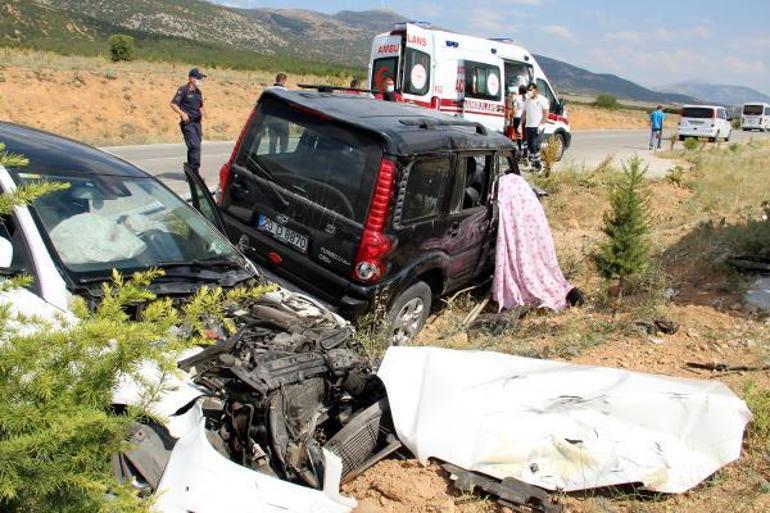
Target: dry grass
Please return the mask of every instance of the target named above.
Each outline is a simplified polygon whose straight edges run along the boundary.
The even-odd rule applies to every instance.
[[[168,106],[177,87],[185,82],[187,71],[194,65],[141,61],[114,63],[103,57],[62,56],[51,53],[1,48],[0,56],[0,119],[20,123],[99,145],[180,142],[178,120]],[[211,140],[231,140],[237,136],[249,112],[264,87],[272,84],[274,76],[266,71],[206,70],[209,76],[204,86],[207,116],[203,123],[204,138]],[[341,83],[341,78],[310,76],[289,76],[289,83]]]
[[[770,222],[762,221],[762,202],[770,199],[770,145],[752,144],[695,150],[678,156],[688,162],[671,177],[651,183],[652,199],[654,266],[639,279],[636,291],[618,305],[610,289],[598,278],[589,257],[600,238],[601,214],[607,207],[607,188],[618,175],[609,158],[596,169],[572,169],[537,178],[538,185],[552,192],[544,201],[563,270],[570,280],[587,292],[587,305],[558,313],[498,314],[489,310],[472,329],[465,330],[460,321],[480,297],[467,294],[442,311],[417,342],[456,348],[478,348],[531,357],[564,359],[584,364],[610,366],[683,377],[718,378],[744,397],[756,417],[747,434],[742,460],[724,469],[689,493],[673,496],[643,494],[633,488],[596,490],[562,497],[568,511],[590,513],[620,512],[627,513],[721,513],[726,509],[743,513],[758,513],[770,510],[770,373],[693,374],[682,366],[685,361],[716,362],[753,366],[770,364],[770,323],[765,315],[750,313],[741,303],[742,278],[724,264],[725,256],[751,248],[770,248]],[[649,333],[642,323],[659,318],[672,320],[680,329],[674,334]],[[671,301],[664,292],[676,294]]]

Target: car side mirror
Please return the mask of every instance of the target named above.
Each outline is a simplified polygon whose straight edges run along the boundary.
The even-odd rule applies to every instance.
[[[11,242],[7,239],[1,236],[0,237],[0,268],[10,268],[12,263],[13,257],[13,246]]]

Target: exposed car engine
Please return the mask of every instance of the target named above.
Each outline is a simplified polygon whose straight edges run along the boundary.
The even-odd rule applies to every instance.
[[[383,417],[384,388],[367,363],[348,326],[341,326],[332,315],[302,315],[308,306],[262,299],[233,312],[238,330],[234,335],[180,363],[180,367],[193,375],[196,383],[212,393],[203,406],[212,445],[232,460],[247,467],[318,489],[323,483],[323,446],[343,459],[343,475],[353,471],[373,454],[379,446],[386,445],[391,431],[386,411]],[[341,430],[363,412],[367,421],[358,421],[355,429]]]

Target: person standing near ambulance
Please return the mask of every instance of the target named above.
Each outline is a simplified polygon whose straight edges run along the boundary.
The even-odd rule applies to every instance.
[[[382,85],[383,91],[379,92],[375,94],[375,98],[381,100],[392,102],[403,102],[403,96],[396,90],[395,86],[395,82],[392,77],[387,77],[383,80]]]
[[[524,111],[526,95],[526,88],[524,85],[520,85],[518,89],[518,95],[515,91],[512,96],[511,103],[513,125],[513,130],[518,148],[519,152],[522,150],[523,128],[521,123]]]
[[[538,88],[536,84],[530,84],[528,91],[527,98],[524,104],[523,114],[521,123],[524,125],[524,133],[528,151],[530,163],[537,170],[541,169],[540,154],[541,134],[545,127],[547,120],[550,106],[547,99],[539,94]]]
[[[188,83],[178,88],[170,104],[171,108],[180,118],[180,127],[187,149],[187,160],[186,164],[194,173],[199,174],[201,159],[201,151],[202,133],[201,124],[204,116],[203,99],[201,88],[205,75],[197,68],[192,68],[188,74]]]

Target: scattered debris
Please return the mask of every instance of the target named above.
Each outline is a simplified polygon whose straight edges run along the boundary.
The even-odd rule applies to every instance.
[[[491,298],[490,297],[486,297],[476,305],[470,311],[463,321],[463,326],[467,328],[471,325],[488,304]]]
[[[665,289],[664,294],[663,292],[664,297],[668,300],[672,300],[674,297],[678,296],[680,292],[678,289],[674,289],[669,287],[670,288]]]
[[[743,372],[757,372],[770,371],[770,365],[762,366],[754,366],[732,365],[724,363],[710,363],[690,362],[686,362],[686,367],[693,369],[708,370],[714,372],[724,373]]]
[[[448,350],[439,348],[394,346],[388,349],[378,373],[386,388],[394,427],[401,442],[423,463],[436,459],[501,480],[510,477],[547,490],[573,491],[640,482],[645,490],[667,493],[684,493],[741,455],[744,428],[752,416],[745,403],[721,382],[664,377],[622,370],[511,356],[493,352]]]
[[[675,322],[665,319],[660,318],[652,321],[637,321],[635,324],[641,328],[647,333],[653,335],[659,333],[668,335],[670,334],[674,334],[678,331],[679,327]]]
[[[755,272],[764,273],[770,273],[770,259],[750,256],[739,256],[735,257],[728,257],[727,262],[740,272],[757,273]]]
[[[502,481],[474,472],[469,471],[445,462],[441,467],[451,474],[454,487],[463,493],[477,493],[481,491],[488,495],[496,497],[501,505],[517,510],[522,506],[539,513],[560,513],[563,509],[562,505],[555,502],[548,493],[541,489],[510,477],[506,477]]]

